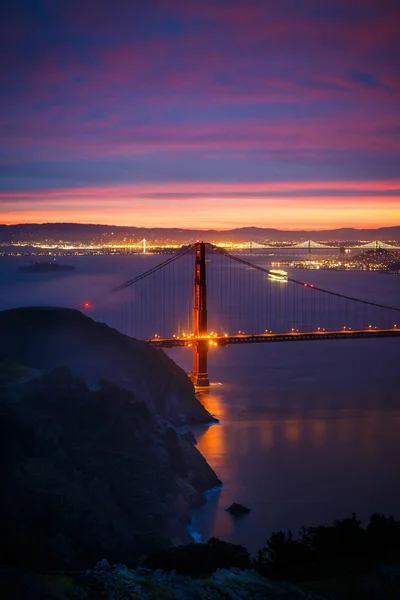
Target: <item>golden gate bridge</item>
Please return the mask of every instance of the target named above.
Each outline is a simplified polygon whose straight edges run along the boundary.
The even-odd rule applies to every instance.
[[[132,337],[144,340],[151,346],[167,348],[190,346],[193,354],[193,369],[190,375],[196,386],[209,386],[208,353],[213,347],[237,344],[365,338],[400,337],[400,308],[358,298],[289,277],[270,279],[274,272],[259,265],[232,254],[210,243],[198,241],[181,250],[166,260],[116,287],[98,301],[81,304],[80,309],[93,309],[94,317]]]

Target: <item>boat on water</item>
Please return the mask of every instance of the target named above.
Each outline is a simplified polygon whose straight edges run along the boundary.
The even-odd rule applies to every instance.
[[[28,273],[37,273],[52,272],[71,271],[75,269],[75,267],[70,265],[65,265],[54,262],[34,262],[29,265],[17,267],[19,272]]]
[[[288,274],[286,271],[282,270],[269,270],[268,274],[269,278],[281,281],[287,281],[288,279]]]

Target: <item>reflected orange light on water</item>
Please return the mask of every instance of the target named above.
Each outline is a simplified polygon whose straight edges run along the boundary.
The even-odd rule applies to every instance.
[[[220,420],[222,420],[227,417],[227,412],[224,404],[222,395],[217,392],[219,386],[215,384],[211,384],[211,387],[200,390],[202,391],[197,396],[197,398],[210,414],[211,414]]]
[[[198,435],[198,449],[206,458],[212,468],[217,471],[222,461],[222,457],[228,453],[227,443],[226,438],[225,429],[217,424],[209,427],[202,434]],[[213,386],[196,395],[198,399],[208,412],[220,420],[223,420],[226,416],[226,412],[223,400],[221,395],[212,390],[216,388]]]
[[[284,425],[284,435],[287,440],[292,443],[297,443],[301,435],[301,421],[297,419],[296,421],[291,419],[284,422],[283,427]]]
[[[198,441],[197,448],[206,458],[209,463],[214,470],[218,471],[218,468],[221,461],[221,457],[225,456],[228,452],[224,428],[216,425],[210,427],[200,436],[198,436]]]
[[[315,419],[311,421],[311,428],[314,440],[315,441],[319,444],[323,442],[326,436],[326,430],[327,428],[326,421],[322,419]]]
[[[272,448],[274,445],[274,434],[272,425],[271,421],[264,420],[262,424],[261,433],[261,442],[263,447],[266,448]]]

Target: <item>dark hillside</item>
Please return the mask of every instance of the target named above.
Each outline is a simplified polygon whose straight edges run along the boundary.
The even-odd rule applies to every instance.
[[[202,491],[221,483],[195,447],[178,435],[172,426],[161,424],[156,415],[130,392],[106,382],[91,391],[82,379],[72,375],[68,368],[61,367],[37,378],[29,378],[25,382],[18,376],[27,371],[6,368],[7,381],[0,388],[0,433],[3,463],[0,502],[0,563],[33,569],[83,568],[107,555],[112,562],[130,563],[144,553],[164,548],[172,542],[189,540],[184,526],[188,523],[190,508],[202,502]]]
[[[0,362],[14,362],[33,368],[46,370],[63,365],[68,366],[74,374],[81,376],[89,384],[96,384],[100,379],[104,378],[134,393],[136,399],[145,402],[149,408],[176,425],[183,422],[204,423],[212,421],[212,417],[195,397],[193,386],[184,372],[161,350],[148,347],[144,342],[132,339],[103,324],[97,323],[77,310],[48,307],[31,307],[4,311],[0,311]]]

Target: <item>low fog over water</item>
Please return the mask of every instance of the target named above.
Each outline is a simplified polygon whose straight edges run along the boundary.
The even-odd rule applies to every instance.
[[[222,490],[213,492],[207,505],[194,515],[193,530],[206,539],[212,535],[243,544],[253,551],[263,544],[272,531],[290,528],[295,531],[302,525],[327,523],[356,511],[361,518],[367,518],[373,510],[400,517],[400,483],[398,461],[400,453],[400,408],[399,373],[400,339],[376,339],[251,345],[209,349],[209,371],[212,387],[198,396],[208,410],[220,419],[220,424],[194,431],[199,448],[224,483]],[[167,259],[158,255],[60,257],[56,262],[75,266],[76,270],[68,272],[27,274],[18,272],[16,267],[29,264],[29,259],[21,257],[0,257],[0,309],[32,305],[53,305],[75,307],[86,301],[97,300],[87,314],[95,319],[110,318],[118,326],[116,315],[110,317],[111,307],[132,300],[135,296],[104,295],[108,290]],[[400,277],[370,272],[296,270],[290,272],[291,276],[345,294],[380,303],[400,306]],[[240,502],[251,508],[251,513],[235,521],[223,510],[233,502]],[[183,348],[168,351],[169,355],[186,370],[191,369],[191,350]],[[152,306],[157,307],[162,302],[155,284],[147,298],[149,320]],[[190,301],[192,272],[177,285],[186,289]],[[267,267],[267,256],[245,257]],[[135,319],[120,322],[129,334]],[[151,334],[152,324],[144,322],[144,334]],[[163,285],[165,290],[170,288],[171,271]],[[223,272],[213,275],[215,281],[223,282]],[[190,310],[181,318],[189,320]],[[135,298],[139,306],[139,291]]]

